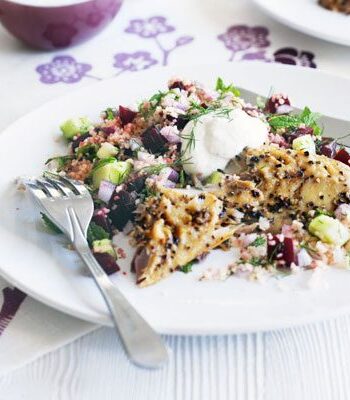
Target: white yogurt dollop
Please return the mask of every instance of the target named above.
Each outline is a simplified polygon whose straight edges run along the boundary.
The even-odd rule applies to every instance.
[[[214,171],[218,169],[224,169],[230,160],[243,151],[244,147],[258,148],[266,142],[268,134],[268,129],[266,124],[258,118],[249,116],[246,112],[238,108],[231,110],[228,116],[220,116],[213,114],[208,114],[188,123],[183,130],[181,134],[182,148],[184,151],[184,159],[189,160],[184,165],[185,172],[189,174],[200,174],[205,177],[209,175]],[[191,137],[195,139],[189,143]]]

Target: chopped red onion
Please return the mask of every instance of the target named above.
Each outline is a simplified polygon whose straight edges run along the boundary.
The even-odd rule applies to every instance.
[[[98,198],[106,203],[108,203],[110,200],[114,192],[116,186],[110,182],[103,180],[100,185],[99,188],[98,194]]]
[[[170,167],[166,167],[161,171],[160,175],[166,179],[171,181],[177,183],[179,179],[179,175],[177,171]]]
[[[161,135],[166,138],[166,140],[170,143],[180,143],[181,141],[181,139],[179,135],[179,132],[176,126],[164,126],[160,131]]]
[[[164,187],[170,188],[174,188],[176,187],[176,183],[169,180],[168,180],[164,183]]]
[[[284,104],[280,106],[279,105],[276,109],[276,111],[275,113],[279,115],[284,114],[289,114],[292,110],[293,112],[293,107],[289,106],[291,105]]]
[[[137,154],[137,159],[140,161],[145,162],[150,164],[148,165],[151,165],[155,163],[155,159],[154,155],[150,154],[146,152],[140,151],[138,151]]]
[[[339,205],[335,211],[335,215],[337,219],[341,220],[342,219],[346,216],[350,215],[350,205],[345,203],[340,205]]]
[[[300,267],[306,267],[310,265],[312,261],[312,259],[306,249],[301,249],[298,254],[297,257],[297,265]]]

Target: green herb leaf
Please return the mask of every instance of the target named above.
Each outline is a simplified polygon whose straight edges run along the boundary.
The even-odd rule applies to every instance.
[[[258,236],[253,242],[248,245],[250,246],[257,247],[262,246],[266,244],[266,239],[262,236]]]
[[[192,268],[194,264],[194,261],[190,261],[190,262],[181,267],[180,266],[180,271],[184,273],[188,273],[192,271]]]
[[[57,170],[60,171],[65,167],[67,163],[73,159],[74,157],[70,155],[65,155],[67,156],[59,156],[50,158],[45,162],[45,166],[46,165],[53,161],[57,162]]]
[[[298,115],[274,115],[268,118],[268,122],[273,130],[283,129],[290,130],[296,129],[303,125],[313,128],[314,135],[321,135],[322,131],[321,127],[317,125],[316,121],[320,118],[320,114],[311,112],[311,110],[307,107],[305,107],[302,112]]]
[[[186,176],[184,170],[181,170],[179,176],[179,184],[181,188],[184,188],[186,185]]]
[[[249,261],[250,264],[256,267],[257,266],[261,266],[262,264],[262,260],[258,257],[252,257]]]
[[[92,161],[96,158],[96,154],[99,148],[100,147],[96,144],[87,144],[87,145],[79,147],[76,149],[76,153],[77,157],[82,157],[88,160]]]
[[[95,171],[100,168],[110,163],[117,161],[117,159],[113,157],[109,157],[107,158],[99,160],[95,165],[94,164],[93,171]]]
[[[109,233],[102,228],[102,227],[93,222],[91,222],[88,228],[87,233],[87,239],[90,245],[92,244],[92,242],[96,240],[109,239],[110,237]]]
[[[144,107],[144,103],[142,103],[139,107],[139,111],[145,119],[149,117],[153,114],[155,110],[160,104],[162,100],[167,94],[172,93],[172,91],[170,90],[165,92],[159,91],[150,97],[147,102],[151,104],[149,108],[145,110]]]
[[[268,121],[271,127],[275,130],[282,129],[282,128],[291,129],[295,129],[299,127],[301,123],[300,119],[296,116],[288,115],[274,115],[268,119]]]
[[[315,214],[313,218],[318,217],[316,216],[324,215],[332,217],[334,217],[334,213],[328,211],[323,209],[317,209],[315,212]]]
[[[224,94],[230,92],[234,94],[234,96],[238,97],[240,96],[240,92],[233,84],[225,85],[222,78],[220,77],[218,77],[216,82],[216,86],[215,89],[222,94]]]
[[[104,111],[106,114],[106,119],[109,120],[114,120],[115,118],[115,111],[111,108],[110,107],[108,108]]]
[[[57,234],[61,234],[63,233],[59,227],[48,217],[44,213],[40,213],[45,226],[46,226],[47,229],[53,233]]]

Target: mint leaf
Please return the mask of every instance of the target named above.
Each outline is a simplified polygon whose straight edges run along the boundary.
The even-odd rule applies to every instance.
[[[268,121],[271,127],[275,130],[285,128],[289,130],[290,129],[295,129],[299,127],[301,123],[300,119],[296,116],[288,115],[274,115],[268,119]]]
[[[181,267],[180,266],[180,271],[184,273],[188,273],[192,271],[192,266],[193,268],[194,261],[190,261],[190,262]]]
[[[322,130],[320,126],[315,122],[319,119],[321,115],[317,113],[312,112],[309,107],[305,107],[299,115],[274,115],[269,117],[268,121],[272,129],[275,130],[281,129],[292,130],[299,128],[303,123],[305,126],[313,128],[313,132],[316,136],[322,134]]]
[[[257,247],[262,246],[266,243],[266,239],[262,236],[258,236],[253,242],[248,245],[250,246]]]
[[[47,229],[53,233],[57,234],[61,234],[63,233],[59,227],[46,216],[46,214],[42,213],[40,213],[45,226],[46,226]]]
[[[315,212],[315,213],[314,217],[321,216],[319,215],[324,215],[332,217],[334,217],[334,213],[328,211],[323,209],[317,209]]]
[[[88,228],[87,235],[87,239],[90,245],[93,241],[98,240],[109,239],[110,236],[108,232],[104,230],[101,226],[97,225],[95,222],[91,222]]]
[[[115,111],[111,108],[110,107],[108,108],[104,111],[106,114],[106,119],[109,120],[114,120],[115,118]]]
[[[79,147],[76,150],[76,154],[78,157],[80,156],[85,158],[86,159],[91,161],[95,159],[96,158],[96,154],[98,150],[98,145],[94,144],[87,144],[87,145]]]
[[[226,85],[221,77],[218,77],[216,83],[216,85],[215,90],[223,94],[230,92],[234,94],[234,96],[239,97],[240,95],[240,91],[232,84]]]
[[[261,266],[262,264],[262,260],[260,258],[256,257],[252,257],[249,261],[250,264],[256,267],[257,266]]]

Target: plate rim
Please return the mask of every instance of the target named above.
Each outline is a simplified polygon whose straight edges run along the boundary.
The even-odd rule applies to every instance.
[[[339,315],[343,315],[350,311],[350,302],[349,305],[336,310],[332,309],[329,313],[323,312],[321,316],[317,314],[310,317],[303,317],[291,318],[289,322],[284,321],[282,324],[277,321],[271,322],[271,320],[266,324],[259,327],[243,328],[234,328],[230,329],[224,328],[198,329],[192,328],[188,330],[181,328],[176,329],[172,328],[168,329],[160,324],[159,332],[166,334],[183,335],[208,335],[231,334],[237,334],[253,332],[261,332],[288,328],[303,325],[314,322],[333,318]],[[102,314],[97,318],[93,318],[89,315],[75,307],[58,304],[50,299],[50,297],[43,295],[17,280],[7,273],[6,268],[0,260],[0,275],[4,277],[8,282],[26,293],[31,297],[54,309],[77,318],[100,325],[112,326],[112,321]],[[114,77],[77,89],[46,102],[22,116],[12,123],[0,133],[0,142],[6,138],[16,126],[32,114],[39,112],[43,108],[69,97],[76,93],[86,90],[90,90],[93,85],[97,86],[106,84],[106,81],[114,81],[118,82],[118,78]],[[282,69],[295,71],[299,70],[307,74],[317,74],[350,82],[350,79],[331,73],[313,69],[297,66],[292,66],[281,64],[268,64],[257,61],[240,61],[233,64],[262,65],[266,68]],[[164,67],[157,67],[152,70],[152,74],[156,74],[156,69],[164,70]],[[220,69],[221,64],[212,64],[214,68]],[[176,66],[169,69],[174,70]],[[232,62],[227,64],[232,66]],[[210,68],[210,64],[206,67]]]

